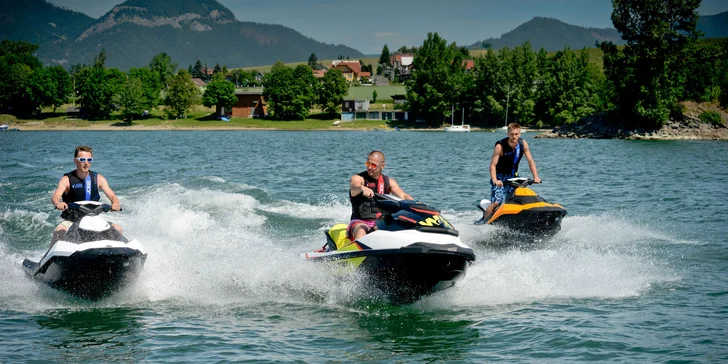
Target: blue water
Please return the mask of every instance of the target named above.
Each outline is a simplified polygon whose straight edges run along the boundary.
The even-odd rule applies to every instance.
[[[498,133],[460,133],[359,131],[313,132],[236,131],[66,132],[0,133],[0,315],[0,362],[217,362],[240,361],[283,362],[429,362],[527,362],[595,360],[630,362],[720,362],[728,358],[728,239],[725,232],[728,208],[728,143],[713,141],[534,140],[533,133],[525,133],[544,183],[532,188],[548,200],[562,204],[569,212],[554,240],[526,249],[500,247],[496,228],[471,224],[480,215],[474,205],[489,194],[487,168]],[[440,208],[478,257],[458,285],[409,305],[395,306],[363,289],[356,280],[335,280],[325,268],[299,260],[298,253],[321,247],[325,228],[349,218],[347,192],[349,176],[362,171],[368,151],[380,148],[386,155],[386,172],[414,197]],[[104,175],[121,200],[123,212],[106,215],[150,250],[143,274],[133,286],[101,302],[85,302],[32,281],[19,269],[23,258],[40,258],[59,219],[49,199],[62,174],[73,169],[73,150],[78,143],[94,147],[94,170]],[[521,175],[530,175],[524,162]]]

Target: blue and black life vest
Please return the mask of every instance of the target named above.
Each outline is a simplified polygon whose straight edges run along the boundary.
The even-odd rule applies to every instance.
[[[498,174],[516,176],[518,169],[518,165],[524,152],[523,138],[519,138],[518,142],[515,148],[511,147],[508,142],[508,138],[504,138],[496,142],[496,145],[500,144],[504,153],[499,158],[496,168],[496,173]]]
[[[373,200],[364,196],[361,192],[358,196],[350,196],[350,201],[352,205],[352,213],[351,218],[352,220],[356,219],[363,220],[375,219],[381,215],[381,210],[376,207]],[[390,186],[389,177],[382,174],[376,179],[370,177],[366,171],[357,174],[364,179],[364,186],[365,186],[371,189],[376,193],[383,194],[390,194]]]
[[[63,175],[68,177],[69,181],[69,191],[63,194],[62,199],[66,204],[82,201],[100,201],[100,197],[98,189],[97,172],[90,171],[84,180],[80,179],[77,175],[74,170]],[[61,215],[62,218],[67,219],[69,210],[64,210]]]

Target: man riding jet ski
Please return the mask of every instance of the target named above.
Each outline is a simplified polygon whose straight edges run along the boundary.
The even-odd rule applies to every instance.
[[[516,189],[507,196],[504,202],[496,208],[493,214],[477,221],[476,224],[488,224],[504,226],[511,230],[531,237],[546,238],[553,236],[561,229],[561,222],[567,212],[560,204],[551,204],[526,186],[534,183],[534,179],[522,178],[510,178],[503,183]],[[477,207],[484,213],[491,202],[484,198]]]
[[[135,279],[140,272],[147,257],[146,248],[136,240],[128,240],[108,222],[98,215],[111,209],[111,206],[94,201],[84,201],[68,204],[67,219],[73,221],[67,232],[50,248],[38,263],[25,258],[22,264],[24,271],[33,278],[82,298],[94,300],[108,296]]]
[[[383,212],[375,221],[376,228],[371,232],[353,241],[346,236],[347,224],[337,224],[326,232],[326,244],[323,249],[308,253],[301,254],[301,258],[316,262],[330,262],[346,267],[346,271],[356,271],[365,273],[372,285],[380,290],[391,300],[396,303],[410,303],[427,294],[453,286],[456,281],[464,277],[468,267],[475,259],[474,251],[460,241],[458,231],[441,215],[439,210],[420,202],[412,200],[400,200],[383,194],[374,194],[374,205]]]

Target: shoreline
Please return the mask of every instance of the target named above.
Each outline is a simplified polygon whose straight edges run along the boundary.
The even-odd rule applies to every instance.
[[[134,124],[130,125],[118,125],[118,122],[93,122],[79,119],[69,121],[63,124],[56,122],[48,123],[44,121],[8,121],[9,131],[192,131],[196,130],[211,131],[243,131],[247,130],[254,131],[378,131],[395,132],[395,128],[389,127],[355,126],[351,127],[330,125],[326,127],[316,128],[297,128],[293,127],[285,128],[250,126],[236,124],[226,125],[211,125],[177,126],[166,123],[155,125]],[[437,128],[400,128],[400,131],[437,132],[444,132],[444,126]],[[472,132],[499,133],[501,129],[487,128],[472,128]],[[538,129],[524,128],[527,133],[543,133],[551,131],[551,129]],[[78,125],[73,122],[93,123],[89,125]]]

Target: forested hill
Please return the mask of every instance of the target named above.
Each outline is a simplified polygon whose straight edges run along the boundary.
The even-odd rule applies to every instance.
[[[89,64],[102,49],[106,50],[107,59],[106,66],[124,69],[146,66],[155,54],[165,52],[171,56],[173,61],[184,67],[199,60],[211,67],[218,63],[230,68],[272,64],[279,60],[286,62],[306,61],[311,53],[315,53],[319,59],[335,59],[341,56],[354,58],[363,57],[362,53],[347,46],[321,43],[285,26],[238,21],[229,9],[214,0],[129,0],[115,7],[98,20],[93,19],[79,13],[59,8],[42,0],[24,0],[0,10],[0,21],[3,39],[24,40],[41,45],[37,55],[46,65],[61,64],[65,66],[80,63]],[[49,29],[38,34],[38,29]]]
[[[704,38],[715,38],[724,37],[728,36],[728,11],[710,16],[702,16],[698,19],[697,28],[700,31],[704,33]]]
[[[1,39],[23,40],[36,44],[42,45],[38,56],[48,59],[55,57],[61,59],[67,44],[86,29],[96,22],[96,20],[82,13],[60,8],[43,0],[24,0],[20,1],[4,1],[0,9],[0,35]]]
[[[587,28],[568,24],[552,18],[535,17],[529,21],[504,34],[499,38],[490,38],[474,44],[469,48],[483,48],[485,44],[489,44],[495,50],[505,47],[513,48],[523,44],[526,40],[530,40],[533,49],[545,48],[548,52],[562,50],[567,46],[573,49],[580,49],[584,47],[593,48],[597,42],[606,41],[611,41],[616,44],[624,44],[624,42],[616,29],[612,28],[601,29],[595,28]]]
[[[572,49],[593,48],[597,42],[610,41],[618,45],[625,44],[617,30],[613,28],[588,28],[567,24],[561,21],[550,18],[536,17],[512,30],[497,38],[490,38],[473,44],[469,48],[474,49],[483,48],[485,44],[489,44],[495,50],[505,47],[513,48],[522,44],[529,39],[534,50],[544,48],[548,51],[563,50],[565,46]],[[697,30],[704,32],[704,38],[716,38],[728,36],[728,11],[719,14],[707,16],[701,16],[698,21]]]

